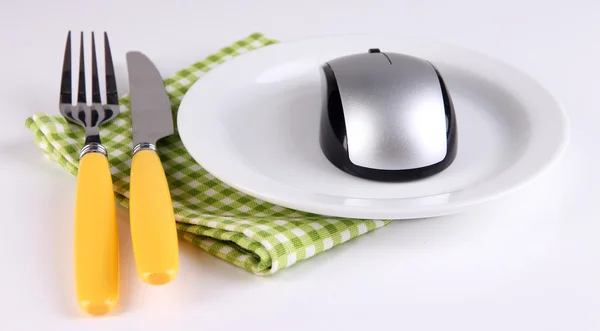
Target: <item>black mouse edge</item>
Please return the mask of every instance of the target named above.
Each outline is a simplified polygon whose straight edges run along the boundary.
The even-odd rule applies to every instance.
[[[321,112],[319,142],[321,150],[330,163],[345,172],[361,178],[385,182],[400,182],[417,180],[432,176],[448,168],[456,158],[457,152],[457,127],[453,102],[444,80],[438,70],[432,65],[436,73],[441,86],[444,104],[448,121],[447,140],[448,149],[445,158],[439,162],[422,168],[399,170],[387,170],[375,169],[359,166],[353,163],[349,158],[345,122],[337,81],[333,70],[327,62],[321,66],[325,79],[326,99]]]
[[[458,150],[458,136],[457,123],[454,103],[446,84],[440,72],[435,65],[431,64],[438,78],[442,92],[444,107],[446,114],[446,118],[448,122],[447,135],[447,150],[446,157],[438,163],[440,168],[439,172],[450,166],[455,160]]]

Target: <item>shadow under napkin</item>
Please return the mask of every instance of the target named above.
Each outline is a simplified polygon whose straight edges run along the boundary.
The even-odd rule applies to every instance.
[[[177,128],[174,135],[162,140],[157,147],[170,185],[178,231],[180,236],[213,255],[256,274],[272,274],[325,251],[337,245],[386,225],[389,221],[331,218],[289,209],[260,200],[234,189],[214,177],[193,160],[184,147],[178,135]],[[76,177],[79,161],[79,151],[84,139],[83,129],[69,123],[61,116],[37,113],[26,119],[26,127],[35,134],[34,142],[50,159]],[[120,99],[121,112],[117,119],[101,127],[101,138],[108,151],[117,202],[127,208],[132,146],[131,126],[128,95]],[[178,107],[183,96],[195,81],[212,68],[236,56],[277,42],[259,33],[254,33],[223,48],[219,51],[165,79],[165,86],[170,98],[175,121]]]

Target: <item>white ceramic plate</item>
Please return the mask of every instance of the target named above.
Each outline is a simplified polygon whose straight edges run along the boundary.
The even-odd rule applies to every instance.
[[[196,161],[214,176],[233,187],[261,199],[294,209],[332,216],[381,219],[399,219],[429,217],[459,212],[464,208],[501,196],[522,186],[538,176],[560,157],[566,145],[569,132],[567,118],[560,106],[546,90],[525,74],[487,56],[462,48],[434,41],[392,36],[351,35],[347,36],[331,36],[281,43],[256,50],[228,61],[197,81],[186,94],[179,109],[178,124],[182,141]],[[455,104],[458,128],[458,154],[453,164],[441,173],[427,179],[406,183],[383,183],[356,178],[337,169],[322,154],[318,141],[319,114],[321,110],[319,66],[327,60],[347,54],[366,52],[370,48],[409,54],[427,59],[436,65],[445,79]]]

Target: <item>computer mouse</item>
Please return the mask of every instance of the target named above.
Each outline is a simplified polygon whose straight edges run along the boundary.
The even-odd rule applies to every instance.
[[[448,168],[457,156],[457,121],[452,99],[440,72],[430,61],[410,55],[382,51],[375,48],[362,53],[342,56],[328,61],[321,66],[323,82],[323,101],[320,120],[319,141],[321,149],[327,159],[338,168],[354,176],[379,181],[403,181],[420,179],[434,175]]]

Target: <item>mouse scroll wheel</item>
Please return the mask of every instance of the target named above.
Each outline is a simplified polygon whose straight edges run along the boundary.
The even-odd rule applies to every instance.
[[[379,53],[381,52],[380,49],[376,48],[371,48],[373,49],[369,49],[369,53]]]

